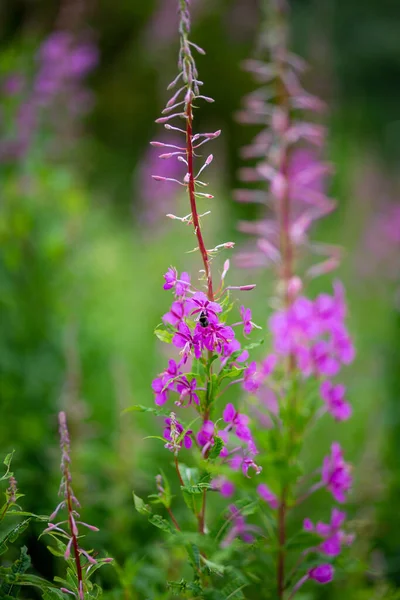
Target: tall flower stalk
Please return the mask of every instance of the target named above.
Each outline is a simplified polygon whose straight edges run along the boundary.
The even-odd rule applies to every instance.
[[[59,493],[62,499],[50,517],[48,526],[43,533],[51,534],[57,543],[57,550],[52,551],[64,557],[68,564],[66,580],[59,580],[64,586],[60,588],[63,593],[71,595],[80,600],[90,599],[97,596],[98,588],[90,580],[91,575],[102,565],[111,562],[111,558],[98,559],[93,556],[91,552],[83,549],[80,543],[81,536],[79,532],[79,526],[96,532],[100,530],[96,527],[82,521],[77,510],[81,508],[72,488],[72,479],[70,467],[71,457],[70,441],[65,412],[59,412],[59,425],[61,456],[61,468],[62,476]],[[56,518],[64,510],[66,514],[66,519],[56,522]]]
[[[190,25],[189,4],[188,0],[178,0],[180,44],[178,66],[180,71],[168,88],[174,92],[157,122],[182,137],[182,143],[170,144],[154,140],[151,145],[164,151],[159,157],[164,160],[176,160],[184,164],[186,172],[181,180],[153,174],[155,181],[171,181],[184,188],[187,194],[190,212],[182,217],[170,214],[166,216],[193,228],[196,241],[195,251],[200,255],[201,265],[199,281],[193,281],[189,273],[170,266],[164,276],[164,289],[173,291],[174,297],[170,309],[162,318],[162,325],[156,329],[156,334],[161,341],[171,344],[171,357],[166,368],[152,382],[157,415],[165,415],[163,439],[165,447],[173,454],[173,464],[183,497],[193,515],[202,539],[209,537],[210,528],[207,524],[206,500],[210,492],[217,491],[226,497],[234,496],[235,487],[229,476],[230,471],[241,471],[246,476],[261,472],[256,460],[258,452],[249,427],[249,419],[230,402],[221,407],[225,393],[232,386],[243,382],[249,354],[237,338],[235,330],[242,327],[244,338],[257,326],[251,321],[251,311],[242,305],[239,318],[231,326],[226,323],[234,304],[230,298],[231,290],[250,291],[255,285],[231,286],[225,284],[230,265],[226,259],[222,271],[218,276],[218,284],[212,269],[212,259],[219,252],[231,249],[235,245],[231,242],[220,243],[211,248],[206,244],[203,232],[203,220],[211,211],[200,212],[198,206],[204,202],[213,199],[213,195],[205,191],[208,185],[203,179],[203,171],[213,162],[213,154],[201,157],[201,147],[219,136],[221,132],[195,133],[195,110],[201,101],[213,102],[212,98],[203,95],[193,52],[204,54],[203,50],[190,40]],[[228,519],[226,525],[213,542],[214,549],[225,548],[240,539],[246,543],[253,539],[254,526],[247,523],[239,508],[234,503],[228,507]],[[193,592],[206,586],[210,576],[210,540],[206,544],[200,541],[194,556],[192,544],[185,546],[194,572],[194,582],[178,586],[181,591],[189,589]],[[158,474],[157,479],[157,493],[150,496],[152,502],[163,505],[176,532],[184,533],[173,511],[170,487],[165,475]],[[160,515],[154,515],[141,499],[135,496],[136,509],[148,516],[153,525],[160,522]],[[187,467],[181,458],[189,450],[196,467]],[[170,404],[173,398],[176,409],[164,411],[164,405]],[[182,422],[189,416],[193,417],[186,425]],[[138,410],[149,410],[144,407],[134,407]],[[171,582],[175,590],[178,584]],[[194,557],[199,554],[200,562]]]
[[[319,125],[304,120],[303,111],[320,112],[324,104],[301,87],[299,76],[306,65],[288,50],[287,7],[285,0],[271,0],[265,3],[265,19],[259,47],[259,58],[246,62],[246,67],[263,86],[246,97],[245,110],[238,115],[242,122],[264,125],[263,129],[243,152],[244,157],[253,160],[253,166],[241,170],[244,181],[259,184],[237,192],[237,199],[242,202],[262,202],[268,209],[259,222],[241,223],[241,229],[257,235],[256,249],[238,256],[244,266],[275,265],[278,282],[278,296],[273,302],[277,309],[268,322],[274,350],[260,365],[252,364],[244,387],[265,406],[265,397],[269,397],[267,408],[272,420],[262,442],[264,451],[269,450],[268,461],[270,468],[263,473],[273,484],[261,483],[258,488],[259,496],[276,515],[276,576],[275,589],[278,599],[293,598],[302,585],[310,579],[325,584],[333,578],[333,568],[329,563],[306,569],[296,583],[295,579],[311,554],[333,558],[353,539],[341,529],[346,514],[334,508],[330,525],[321,523],[313,524],[308,518],[304,523],[304,531],[311,534],[299,559],[290,555],[287,523],[289,513],[312,494],[325,487],[338,503],[344,502],[352,482],[349,465],[344,461],[339,443],[332,444],[331,455],[324,459],[322,468],[310,475],[304,475],[300,455],[305,435],[318,419],[328,412],[338,421],[346,420],[351,414],[351,407],[345,399],[345,387],[332,380],[339,372],[340,368],[353,360],[354,349],[345,325],[346,310],[342,285],[336,282],[333,297],[322,293],[313,301],[302,294],[307,279],[329,271],[338,264],[339,252],[335,247],[310,243],[308,231],[313,221],[329,213],[335,205],[325,194],[323,180],[332,168],[319,160],[318,153],[324,141],[324,131]],[[308,266],[301,278],[299,266],[311,248],[327,255],[320,264]],[[313,146],[305,164],[301,159],[304,144]],[[268,192],[260,190],[259,181],[268,183]],[[318,392],[323,402],[323,407],[313,398]],[[316,545],[314,535],[320,535],[324,541]],[[270,454],[272,447],[275,452],[274,461]]]

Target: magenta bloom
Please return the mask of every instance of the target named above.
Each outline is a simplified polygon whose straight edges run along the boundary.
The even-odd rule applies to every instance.
[[[195,378],[190,381],[183,375],[177,382],[176,390],[180,395],[179,400],[175,403],[182,406],[186,399],[188,399],[187,406],[191,405],[193,401],[197,405],[201,404],[198,396],[196,393],[197,383]]]
[[[272,492],[266,484],[259,484],[257,487],[257,492],[262,499],[263,500],[273,509],[277,509],[278,507],[278,499],[276,495]]]
[[[164,421],[166,426],[164,430],[163,436],[170,444],[165,445],[170,449],[174,449],[172,444],[176,441],[172,439],[171,432],[171,422],[172,422],[170,418],[166,418]],[[187,449],[190,449],[192,445],[192,440],[191,438],[192,430],[188,430],[183,437],[183,440],[180,441],[180,447],[182,447],[182,443]],[[182,425],[176,421],[175,424],[175,429],[179,437],[184,430]]]
[[[250,430],[248,426],[249,420],[249,416],[238,413],[232,403],[226,404],[223,414],[223,419],[226,423],[230,425],[231,429],[236,436],[240,439],[247,441],[251,440],[252,436]]]
[[[184,297],[190,286],[190,275],[186,272],[182,272],[180,278],[178,278],[178,273],[176,269],[171,266],[164,275],[165,283],[163,287],[166,291],[170,289],[175,288],[175,295],[178,297]]]
[[[324,400],[328,410],[337,421],[343,421],[348,419],[352,413],[352,409],[349,403],[345,401],[344,397],[345,395],[345,386],[341,384],[337,385],[334,385],[328,380],[322,383],[320,387],[321,398]]]
[[[201,347],[197,338],[192,335],[192,332],[188,326],[185,322],[181,321],[178,325],[178,330],[173,337],[172,342],[175,347],[182,349],[182,353],[186,359],[194,348],[195,357],[200,359],[201,353]]]
[[[218,319],[217,314],[221,312],[222,308],[219,304],[215,302],[211,302],[203,292],[196,292],[190,299],[190,314],[194,316],[197,315],[203,314],[207,317],[208,321],[211,321],[218,324]]]
[[[324,539],[316,549],[317,550],[329,556],[335,557],[340,554],[343,544],[349,545],[353,542],[354,536],[346,534],[341,528],[346,518],[346,514],[338,509],[334,508],[331,514],[331,521],[328,525],[319,521],[315,526],[310,519],[304,519],[303,528],[307,531],[314,532]]]
[[[228,462],[230,466],[233,470],[237,471],[241,469],[243,473],[246,477],[250,477],[248,473],[250,469],[254,469],[257,475],[261,472],[262,468],[255,463],[252,453],[246,454],[242,451],[235,454],[230,458]]]
[[[212,352],[216,352],[219,354],[223,354],[225,346],[226,346],[235,338],[234,333],[232,328],[221,323],[210,321],[209,326],[204,328],[198,323],[195,328],[196,338],[202,347]]]
[[[197,436],[197,440],[200,446],[204,447],[208,444],[213,446],[214,442],[214,422],[209,420],[204,421],[200,430]]]
[[[247,524],[244,517],[240,513],[235,505],[229,505],[230,518],[228,519],[232,521],[232,526],[229,531],[227,535],[220,546],[227,547],[233,542],[235,538],[240,538],[246,543],[251,543],[255,537],[251,533],[258,531],[258,528]]]
[[[254,360],[244,371],[244,377],[243,388],[247,391],[251,393],[255,393],[259,388],[261,383],[259,375],[257,372],[257,365]]]
[[[174,301],[169,312],[163,315],[162,319],[165,324],[169,324],[175,327],[181,322],[188,313],[187,307],[184,302],[180,301]]]
[[[225,358],[229,358],[233,353],[241,350],[241,346],[239,340],[234,339],[224,346],[223,355]],[[245,362],[249,358],[249,353],[247,350],[243,350],[234,360],[232,364]]]
[[[312,301],[304,297],[298,297],[289,309],[277,312],[270,318],[269,325],[273,335],[274,347],[276,353],[283,356],[293,356],[296,360],[297,366],[306,378],[314,373],[327,377],[335,376],[343,364],[349,364],[354,358],[355,353],[353,345],[344,323],[346,313],[342,286],[337,283],[334,289],[334,295],[322,294]]]
[[[169,395],[169,390],[174,390],[175,379],[183,372],[179,369],[179,365],[172,359],[168,363],[168,368],[156,378],[152,381],[152,388],[156,395],[155,400],[156,405],[160,406],[166,403],[168,399]]]
[[[243,306],[240,307],[240,312],[243,322],[243,332],[245,336],[248,336],[251,332],[254,326],[254,325],[251,320],[252,318],[252,313],[250,309]]]
[[[164,275],[165,283],[163,287],[166,290],[172,289],[176,285],[176,281],[178,276],[177,272],[175,268],[170,267]]]
[[[314,580],[318,583],[323,584],[327,584],[333,580],[334,570],[331,564],[322,564],[308,571],[308,577]]]
[[[342,451],[340,445],[336,442],[331,445],[331,455],[324,458],[322,470],[322,481],[327,487],[337,502],[342,503],[346,502],[346,493],[350,490],[352,483],[351,468],[349,464],[344,461]]]
[[[235,485],[230,481],[224,477],[220,476],[221,477],[217,477],[211,481],[211,488],[220,492],[223,497],[228,498],[234,494],[235,490]]]
[[[164,388],[163,377],[156,377],[152,382],[152,388],[156,395],[155,400],[156,406],[160,406],[164,404],[168,401],[168,390]]]

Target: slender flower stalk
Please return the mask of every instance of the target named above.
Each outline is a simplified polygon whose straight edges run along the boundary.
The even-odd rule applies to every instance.
[[[167,89],[175,90],[157,122],[185,139],[172,145],[153,140],[152,145],[162,151],[160,159],[176,161],[186,166],[186,173],[181,180],[153,174],[153,180],[160,182],[173,182],[185,188],[191,212],[183,217],[169,214],[169,218],[193,227],[197,242],[194,251],[200,253],[202,267],[199,282],[193,281],[189,273],[170,267],[164,275],[164,290],[171,291],[174,296],[169,310],[162,316],[162,324],[155,333],[163,342],[170,343],[175,356],[168,361],[168,366],[151,382],[157,411],[173,400],[177,410],[167,412],[163,437],[166,447],[173,455],[173,465],[185,502],[192,512],[201,540],[210,534],[207,524],[206,504],[209,493],[217,491],[226,497],[235,494],[235,487],[229,477],[229,470],[242,473],[247,478],[252,473],[259,474],[261,469],[255,460],[258,452],[249,427],[249,418],[230,403],[221,408],[220,404],[225,391],[234,384],[242,382],[249,354],[237,338],[237,332],[246,339],[257,326],[252,320],[251,310],[240,306],[240,316],[232,325],[228,325],[229,313],[234,306],[230,299],[231,290],[250,291],[255,285],[229,286],[226,281],[230,267],[230,260],[225,260],[217,285],[212,273],[212,260],[216,254],[234,248],[234,243],[229,241],[206,247],[200,217],[210,216],[211,211],[198,208],[198,204],[213,199],[213,195],[203,191],[208,185],[203,179],[205,170],[213,163],[213,155],[209,154],[202,158],[199,149],[219,136],[221,132],[195,133],[195,109],[201,101],[212,102],[211,98],[200,93],[201,83],[192,51],[205,52],[190,40],[189,0],[178,0],[180,47],[178,64],[179,72]],[[237,507],[233,503],[229,509],[232,519],[232,526],[224,541],[217,542],[225,547],[239,538],[247,544],[251,537],[241,534],[251,530],[252,526],[246,524]],[[194,560],[192,547],[186,547],[195,578],[204,588],[210,576],[205,550],[201,547],[197,550],[202,560],[201,566]],[[166,491],[152,496],[154,503],[163,504],[176,531],[179,525],[171,510],[172,496]],[[181,457],[190,451],[196,467],[187,467]],[[144,503],[135,495],[136,508],[145,515],[149,512]],[[167,479],[163,476],[163,489],[168,490]],[[188,412],[193,418],[185,425]]]
[[[92,565],[101,565],[111,562],[112,558],[96,559],[80,546],[80,539],[79,526],[95,532],[100,531],[97,527],[81,521],[77,510],[81,506],[72,489],[72,479],[70,467],[71,463],[71,454],[70,441],[65,412],[59,412],[59,427],[61,454],[61,467],[62,477],[59,491],[59,495],[63,498],[49,518],[48,527],[42,532],[52,535],[64,548],[64,559],[68,562],[73,563],[76,582],[74,589],[61,588],[62,591],[71,595],[80,600],[92,597],[91,593],[92,587],[90,580]],[[58,514],[62,511],[66,511],[67,519],[55,522]]]
[[[325,458],[319,474],[321,479],[299,494],[300,480],[295,474],[299,467],[299,454],[305,430],[328,411],[338,422],[351,416],[351,407],[346,400],[344,385],[332,382],[342,365],[350,363],[354,357],[354,348],[344,323],[346,312],[342,285],[336,282],[334,297],[322,293],[313,301],[300,294],[306,280],[329,271],[338,264],[339,252],[334,247],[309,242],[308,232],[313,221],[329,213],[335,205],[324,193],[323,177],[331,171],[330,166],[320,162],[314,149],[305,162],[302,142],[318,148],[322,145],[324,135],[321,126],[304,121],[303,110],[319,112],[324,104],[302,88],[299,78],[305,64],[288,50],[288,8],[285,0],[265,1],[265,19],[259,47],[260,59],[247,61],[245,66],[263,86],[246,97],[246,109],[239,114],[239,121],[266,126],[243,152],[244,158],[252,160],[255,165],[241,170],[242,179],[252,186],[259,181],[268,183],[268,192],[263,194],[259,188],[251,187],[236,194],[240,202],[265,201],[266,217],[259,221],[239,224],[241,229],[258,237],[255,251],[239,255],[239,263],[246,267],[272,265],[276,268],[278,297],[274,303],[278,308],[269,321],[274,351],[259,366],[254,362],[244,373],[244,389],[257,397],[261,404],[266,394],[274,396],[274,402],[267,407],[271,416],[269,428],[279,427],[279,454],[275,471],[277,492],[265,484],[259,484],[259,496],[276,515],[276,533],[278,541],[276,556],[276,594],[279,599],[285,598],[292,580],[287,575],[288,544],[287,533],[287,519],[291,509],[320,489],[326,488],[339,503],[345,502],[352,480],[349,467],[345,462],[339,444],[333,443],[330,457]],[[327,576],[321,565],[303,576],[295,586],[290,599],[309,578],[324,584],[332,579],[333,571]],[[306,251],[319,251],[328,256],[322,263],[310,266],[301,279],[299,265]],[[317,388],[325,407],[318,408],[305,397],[312,385]],[[323,552],[322,547],[312,547],[304,551]],[[282,458],[287,466],[283,469],[278,467]],[[267,477],[274,478],[273,467]],[[267,54],[269,62],[263,62]]]

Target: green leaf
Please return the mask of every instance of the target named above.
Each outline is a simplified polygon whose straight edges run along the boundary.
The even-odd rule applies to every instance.
[[[221,576],[223,575],[226,569],[225,565],[221,565],[207,559],[203,556],[202,555],[201,559],[203,563],[204,563],[211,573]]]
[[[3,463],[6,467],[6,472],[0,477],[0,481],[10,478],[9,477],[13,474],[10,472],[10,468],[13,456],[15,451],[13,450],[11,453],[7,454],[3,461]]]
[[[138,512],[143,515],[147,515],[151,514],[151,511],[149,507],[143,500],[143,499],[138,496],[133,492],[133,498],[135,507]]]
[[[131,412],[136,412],[151,413],[157,416],[169,416],[170,412],[165,410],[166,409],[150,407],[138,404],[137,405],[133,405],[123,410],[122,413],[123,414]]]
[[[42,595],[43,600],[65,600],[66,596],[59,590],[56,588],[47,588],[47,589],[43,591],[43,597]]]
[[[27,553],[27,547],[23,546],[20,551],[20,557],[12,565],[9,573],[0,587],[0,598],[8,597],[12,598],[16,598],[19,590],[18,586],[20,582],[20,578],[31,565],[31,561],[29,556]]]
[[[155,329],[154,334],[155,332],[155,334],[159,340],[165,343],[172,343],[173,335],[174,334],[164,329]]]
[[[223,441],[220,437],[216,436],[214,436],[214,445],[212,446],[208,456],[209,459],[215,459],[219,457],[220,453],[224,446],[224,442]]]
[[[166,532],[174,535],[175,531],[171,525],[164,518],[159,515],[156,514],[149,517],[149,522],[156,527]]]
[[[13,543],[27,528],[31,519],[28,518],[16,525],[3,536],[0,540],[0,555],[7,551],[9,543]]]
[[[264,344],[265,343],[265,339],[261,339],[257,341],[249,344],[242,347],[242,351],[245,350],[251,351],[252,350]]]
[[[179,463],[179,468],[181,475],[183,481],[185,485],[185,487],[189,487],[199,482],[199,468],[191,468],[183,463]]]

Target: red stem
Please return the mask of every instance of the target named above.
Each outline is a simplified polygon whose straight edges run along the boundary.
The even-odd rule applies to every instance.
[[[181,531],[181,530],[177,521],[171,509],[167,507],[167,511],[177,531]]]
[[[73,517],[73,508],[72,504],[71,491],[69,483],[69,473],[67,468],[64,472],[64,477],[66,482],[66,486],[68,517],[69,527],[72,540],[72,544],[74,551],[74,556],[77,573],[79,595],[83,598],[81,595],[81,590],[83,590],[83,580],[82,567],[80,561],[79,547],[77,537],[74,532]]]
[[[186,151],[188,166],[188,175],[189,179],[188,183],[188,187],[192,218],[195,234],[197,238],[199,248],[203,262],[207,281],[208,295],[208,299],[213,302],[214,296],[212,278],[208,254],[203,238],[198,215],[197,210],[195,194],[195,185],[193,151],[192,137],[193,129],[192,98],[187,102],[186,115]]]
[[[184,487],[184,485],[185,485],[181,475],[179,467],[178,460],[177,456],[175,454],[175,466],[176,470],[180,483],[180,485]]]
[[[199,219],[197,211],[195,192],[195,181],[192,138],[193,130],[192,97],[187,103],[186,112],[186,151],[188,167],[188,188],[191,210],[193,226],[198,243],[198,247],[201,254],[204,266],[205,274],[207,281],[207,294],[210,301],[214,301],[214,295],[212,277],[208,253],[203,238]],[[201,512],[199,516],[199,533],[204,533],[206,503],[206,489],[203,493]],[[209,419],[209,410],[208,405],[203,416],[203,422]]]

